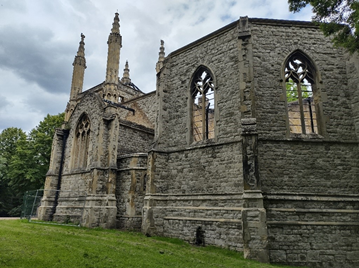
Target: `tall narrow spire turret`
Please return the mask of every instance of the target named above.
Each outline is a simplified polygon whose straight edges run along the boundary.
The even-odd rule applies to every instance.
[[[70,96],[70,100],[67,106],[65,113],[65,121],[67,122],[69,119],[76,104],[76,100],[78,96],[79,93],[81,93],[83,88],[84,74],[86,68],[85,49],[85,45],[84,40],[85,36],[81,33],[81,40],[79,43],[79,47],[73,63],[73,71],[71,89]]]
[[[125,67],[122,79],[121,78],[122,83],[124,83],[126,85],[130,83],[131,83],[130,75],[129,73],[130,69],[129,71],[129,65],[127,60],[125,66]]]
[[[108,50],[107,63],[106,78],[104,87],[103,92],[103,98],[113,102],[117,102],[118,98],[119,97],[117,93],[118,83],[119,65],[120,57],[120,50],[122,46],[122,37],[120,34],[119,13],[115,13],[115,16],[111,31],[108,40]]]
[[[85,36],[81,33],[81,40],[79,43],[79,47],[77,53],[77,54],[74,59],[73,66],[73,72],[71,89],[71,93],[70,100],[72,99],[76,99],[78,94],[82,92],[84,76],[84,72],[86,68],[85,49],[84,44],[85,46],[84,40]]]
[[[156,65],[156,72],[158,73],[161,69],[163,67],[163,63],[165,58],[165,53],[164,42],[165,41],[161,40],[161,44],[160,48],[159,57],[158,61]]]

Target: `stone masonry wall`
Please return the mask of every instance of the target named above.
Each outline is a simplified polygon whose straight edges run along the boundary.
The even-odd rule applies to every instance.
[[[145,154],[149,150],[150,146],[153,141],[153,137],[154,135],[153,130],[134,123],[122,120],[120,123],[120,130],[119,128],[120,133],[118,141],[118,155],[122,155],[140,152]]]
[[[151,198],[156,204],[153,209],[154,219],[154,225],[156,229],[156,234],[172,237],[178,237],[193,243],[198,226],[204,230],[205,243],[234,249],[242,251],[242,227],[241,216],[243,204],[242,195],[243,184],[242,173],[242,155],[238,153],[241,149],[241,142],[228,144],[216,145],[187,149],[175,152],[154,152],[155,163],[154,182],[155,193],[151,194]]]
[[[215,92],[215,115],[216,119],[215,134],[215,139],[219,142],[232,140],[241,138],[238,128],[240,120],[239,98],[238,55],[236,27],[232,24],[227,27],[228,29],[216,34],[202,42],[199,40],[197,44],[186,47],[172,53],[166,58],[165,65],[160,74],[157,92],[160,98],[159,106],[158,133],[158,148],[182,148],[193,142],[189,135],[191,126],[190,107],[190,85],[193,74],[199,66],[203,65],[210,69],[214,76]]]
[[[357,52],[356,54],[347,56],[350,58],[347,61],[348,88],[351,90],[351,101],[353,113],[353,118],[355,123],[357,139],[359,139],[359,56]]]
[[[253,42],[253,69],[255,89],[255,111],[258,133],[258,160],[259,174],[267,212],[268,237],[270,261],[275,263],[319,267],[354,267],[358,265],[357,253],[359,232],[358,225],[359,210],[355,204],[358,200],[359,150],[353,117],[352,94],[348,86],[348,78],[346,68],[346,58],[343,50],[334,48],[330,40],[324,37],[319,29],[304,23],[283,23],[277,21],[270,25],[266,21],[253,19],[251,26]],[[318,135],[288,135],[286,121],[285,92],[283,86],[283,64],[289,54],[298,49],[311,58],[318,70],[319,76],[317,87],[321,89],[322,117],[326,132]]]
[[[238,38],[235,23],[168,55],[165,61],[164,66],[158,76],[158,83],[157,92],[159,109],[156,130],[155,147],[153,151],[153,173],[152,182],[145,198],[145,215],[153,213],[153,222],[151,226],[155,229],[154,234],[174,237],[178,237],[194,243],[196,229],[200,227],[204,230],[205,243],[226,247],[243,251],[242,215],[243,201],[242,143],[241,138],[240,121],[241,117],[238,66]],[[215,131],[214,138],[206,141],[194,142],[191,136],[191,108],[190,85],[193,74],[202,65],[209,68],[213,75],[215,90],[215,102],[214,106],[215,122]]]
[[[258,146],[259,154],[259,165],[262,190],[266,193],[275,193],[280,192],[289,193],[293,193],[342,194],[358,194],[359,184],[357,177],[359,173],[359,152],[357,144],[347,143],[332,143],[321,141],[316,142],[312,141],[260,141]]]
[[[123,229],[141,230],[143,201],[146,190],[147,154],[132,154],[130,155],[123,155],[118,160],[118,169],[116,183],[116,194],[117,216],[117,227]]]
[[[83,215],[82,213],[81,224],[88,227],[94,227],[113,228],[115,224],[116,212],[114,186],[114,171],[116,168],[116,162],[112,163],[117,151],[117,144],[115,143],[118,139],[117,133],[118,129],[117,108],[105,105],[101,98],[94,93],[89,92],[84,95],[73,112],[69,121],[65,127],[70,130],[66,145],[63,171],[62,175],[61,190],[59,201],[54,218],[60,220],[69,215],[78,215],[79,207],[82,207]],[[75,142],[76,131],[78,123],[83,114],[87,114],[90,122],[90,126],[89,139],[86,157],[83,166],[76,166],[72,163],[76,153]],[[85,194],[85,199],[81,200],[76,199],[76,195],[81,192]],[[74,194],[65,194],[70,192]]]
[[[74,111],[68,124],[67,128],[70,128],[69,135],[66,145],[64,164],[63,173],[66,174],[72,173],[74,171],[71,163],[72,159],[72,155],[74,139],[76,128],[79,120],[82,114],[85,113],[88,115],[91,125],[90,130],[90,134],[89,151],[94,152],[99,151],[99,147],[106,146],[103,144],[99,144],[97,138],[99,134],[100,128],[103,122],[103,114],[104,114],[102,102],[95,94],[86,94],[83,98]],[[88,166],[97,166],[101,160],[97,153],[92,153],[88,155],[88,161],[87,159]]]
[[[253,38],[253,61],[256,101],[256,115],[258,127],[258,131],[261,138],[273,138],[286,139],[286,114],[282,79],[284,79],[282,72],[284,62],[289,54],[298,49],[308,55],[315,64],[320,74],[322,83],[316,86],[321,88],[322,95],[323,115],[323,119],[326,123],[327,139],[337,141],[349,141],[356,140],[350,100],[351,96],[350,91],[347,85],[348,78],[346,74],[346,56],[343,49],[338,48],[334,48],[329,39],[324,37],[320,30],[310,25],[303,26],[294,26],[290,24],[267,25],[257,22],[253,22],[251,26],[251,30]]]
[[[154,128],[156,116],[157,106],[157,101],[155,91],[128,101],[120,104],[135,110],[135,115],[132,111],[122,110],[121,113],[121,117],[125,120],[133,122],[144,126],[148,128]]]
[[[156,158],[155,183],[156,193],[171,194],[197,194],[238,193],[243,191],[242,164],[242,155],[238,153],[241,149],[241,142],[229,144],[209,146],[189,149],[171,153],[157,153]]]
[[[357,253],[359,246],[358,232],[359,224],[359,195],[343,196],[320,195],[308,194],[299,194],[295,196],[287,194],[274,194],[266,196],[265,203],[267,210],[267,217],[269,244],[269,253],[271,262],[281,264],[289,264],[298,266],[321,267],[358,267],[359,263],[359,257]]]

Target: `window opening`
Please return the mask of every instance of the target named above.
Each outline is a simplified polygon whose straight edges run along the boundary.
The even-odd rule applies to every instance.
[[[301,133],[305,134],[310,133],[318,133],[316,113],[315,105],[313,95],[314,79],[315,75],[311,66],[306,58],[299,54],[293,54],[287,61],[285,69],[286,92],[288,109],[288,115],[290,130],[291,133]]]
[[[214,104],[214,86],[213,79],[210,73],[206,68],[202,67],[195,74],[192,82],[191,89],[193,103],[192,112],[192,125],[193,141],[199,141],[214,138],[214,113],[215,109]]]
[[[78,124],[75,134],[75,143],[74,150],[75,148],[74,156],[74,160],[73,164],[74,168],[82,168],[87,166],[88,149],[89,145],[90,127],[90,121],[87,115],[85,114],[84,114]]]

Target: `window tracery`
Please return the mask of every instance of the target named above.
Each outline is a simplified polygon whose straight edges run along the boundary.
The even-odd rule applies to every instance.
[[[288,114],[289,125],[291,133],[307,134],[312,133],[318,133],[317,114],[314,95],[315,91],[315,70],[310,61],[301,52],[296,52],[287,59],[285,66],[285,73],[286,91]]]
[[[214,126],[215,122],[214,118],[215,104],[215,88],[213,80],[213,76],[209,70],[202,65],[196,72],[193,77],[191,85],[192,109],[192,131],[193,141],[198,141],[210,139],[214,138]]]
[[[78,124],[75,133],[74,150],[73,157],[74,155],[73,164],[73,168],[85,168],[87,165],[88,151],[90,136],[90,125],[91,127],[90,121],[87,115],[85,113],[81,118]]]

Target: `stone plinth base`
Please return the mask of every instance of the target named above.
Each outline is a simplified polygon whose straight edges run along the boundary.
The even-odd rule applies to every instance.
[[[266,211],[263,206],[263,198],[262,194],[260,190],[249,190],[244,192],[243,196],[244,202],[244,208],[242,212],[243,230],[243,243],[244,257],[249,259],[253,259],[262,262],[269,263],[269,255],[267,246],[268,242],[267,232],[266,217]]]
[[[116,213],[117,215],[116,199],[114,194],[94,194],[92,195],[88,195],[86,198],[85,204],[82,217],[82,226],[88,227],[93,228],[91,227],[112,228],[116,228]]]

